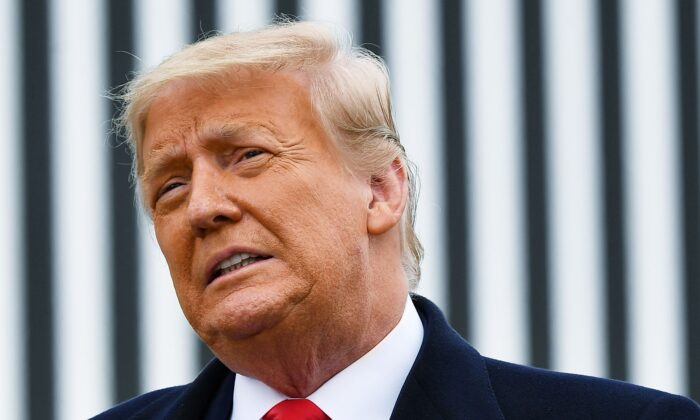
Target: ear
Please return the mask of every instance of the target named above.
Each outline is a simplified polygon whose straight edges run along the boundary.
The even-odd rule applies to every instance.
[[[368,233],[372,235],[380,235],[388,231],[400,222],[406,204],[408,193],[408,177],[405,166],[400,159],[395,159],[390,166],[386,168],[384,173],[373,176],[370,180],[370,185],[372,193],[372,200],[369,204],[368,212],[367,225]]]

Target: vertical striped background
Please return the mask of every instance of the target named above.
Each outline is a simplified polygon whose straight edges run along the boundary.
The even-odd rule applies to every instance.
[[[417,228],[427,250],[420,291],[436,301],[448,314],[454,326],[486,355],[554,369],[623,379],[700,399],[700,155],[698,125],[698,8],[695,0],[138,0],[1,0],[0,11],[0,303],[0,419],[82,419],[140,392],[191,380],[209,355],[185,323],[148,221],[136,211],[128,178],[129,156],[109,127],[116,106],[104,98],[109,88],[124,83],[132,72],[152,67],[171,52],[212,31],[258,28],[280,14],[335,23],[353,32],[357,41],[383,56],[390,66],[399,128],[409,153],[418,164],[423,182]]]

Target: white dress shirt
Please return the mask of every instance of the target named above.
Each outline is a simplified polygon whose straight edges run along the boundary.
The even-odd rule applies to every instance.
[[[399,394],[419,351],[423,337],[423,326],[416,310],[409,296],[407,300],[402,318],[394,329],[370,351],[330,379],[307,398],[316,404],[333,420],[385,420],[389,419]],[[277,403],[290,398],[255,379],[237,374],[233,394],[233,407],[231,420],[258,420]]]

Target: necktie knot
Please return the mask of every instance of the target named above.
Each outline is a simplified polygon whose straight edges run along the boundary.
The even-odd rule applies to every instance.
[[[331,420],[320,408],[311,401],[306,399],[287,399],[277,404],[264,415],[262,420]]]

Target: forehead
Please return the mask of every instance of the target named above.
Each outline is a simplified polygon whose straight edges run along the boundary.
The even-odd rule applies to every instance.
[[[319,124],[311,102],[310,91],[305,77],[301,74],[290,72],[257,72],[242,71],[210,80],[184,79],[173,81],[161,89],[149,108],[143,121],[142,137],[137,152],[140,173],[144,172],[144,162],[151,154],[174,147],[174,143],[180,143],[184,140],[214,136],[228,137],[249,130],[266,130],[282,137],[292,137],[299,131]]]

